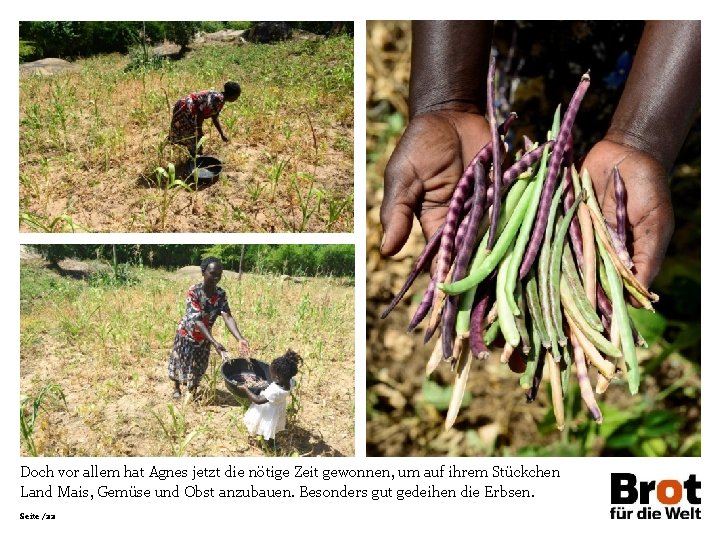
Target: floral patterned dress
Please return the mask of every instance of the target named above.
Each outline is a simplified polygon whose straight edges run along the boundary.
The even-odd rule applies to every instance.
[[[210,332],[217,317],[223,312],[230,314],[230,309],[225,291],[218,286],[213,295],[208,297],[203,289],[203,284],[199,283],[191,287],[188,291],[186,302],[186,311],[177,328],[172,351],[169,360],[168,371],[170,379],[195,388],[207,369],[208,365],[211,344],[196,326],[196,322],[201,321]]]
[[[198,135],[197,130],[197,120],[199,116],[206,119],[219,114],[224,105],[224,97],[222,92],[208,90],[200,92],[193,93],[177,101],[173,109],[173,114],[168,138],[169,142],[194,149]]]

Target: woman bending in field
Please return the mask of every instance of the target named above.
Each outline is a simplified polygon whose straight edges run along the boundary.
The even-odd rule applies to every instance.
[[[226,348],[212,336],[211,329],[218,315],[222,315],[228,329],[239,342],[241,354],[248,354],[249,345],[246,339],[241,336],[230,310],[225,291],[217,286],[223,273],[222,263],[216,258],[210,257],[202,261],[201,266],[203,281],[189,288],[187,295],[186,310],[177,329],[168,367],[169,376],[175,386],[173,398],[179,399],[181,394],[180,384],[187,385],[187,399],[193,398],[200,380],[207,369],[211,344],[223,358],[227,353]]]
[[[202,146],[198,144],[204,134],[202,126],[205,119],[210,118],[224,142],[228,142],[228,138],[223,133],[218,117],[226,102],[233,102],[237,100],[241,93],[240,85],[232,80],[225,83],[223,92],[210,90],[194,93],[180,99],[174,105],[168,141],[171,143],[186,147],[191,156],[202,154]]]

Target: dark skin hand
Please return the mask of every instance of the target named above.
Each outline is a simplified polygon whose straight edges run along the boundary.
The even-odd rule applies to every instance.
[[[638,279],[648,287],[659,271],[674,229],[674,219],[670,194],[668,174],[693,122],[700,101],[700,21],[651,21],[646,24],[628,80],[606,136],[591,149],[583,163],[590,174],[605,216],[609,223],[615,224],[615,200],[611,169],[617,164],[627,190],[627,209],[632,243],[630,250]]]
[[[660,21],[647,23],[626,86],[607,135],[591,149],[582,164],[590,173],[605,216],[610,224],[615,225],[615,206],[612,171],[617,164],[626,186],[631,252],[639,280],[646,286],[657,276],[674,228],[668,173],[684,141],[699,106],[700,70],[700,21]],[[385,174],[385,191],[381,212],[384,235],[381,253],[392,256],[401,249],[409,236],[413,215],[417,216],[427,239],[442,224],[453,189],[468,162],[490,138],[487,121],[483,118],[485,94],[482,86],[487,74],[491,29],[485,21],[427,21],[414,23],[411,83],[411,121],[388,163]]]
[[[268,403],[268,401],[264,396],[260,396],[255,394],[251,391],[244,385],[238,387],[247,397],[250,401],[256,404],[261,404]],[[272,365],[270,365],[270,377],[272,381],[282,387],[283,389],[288,390],[290,389],[290,381],[282,379],[279,376]]]
[[[220,135],[223,142],[228,142],[229,140],[224,134],[221,126],[219,120],[219,115],[215,115],[211,117],[213,123],[217,130]]]
[[[636,274],[639,281],[648,287],[659,271],[673,232],[674,222],[668,177],[666,171],[658,161],[647,153],[607,140],[603,140],[595,145],[588,154],[583,163],[591,176],[596,194],[602,210],[607,220],[612,226],[616,226],[616,206],[613,173],[613,167],[617,165],[626,187],[627,194],[628,238],[628,249],[632,256]]]
[[[385,173],[385,192],[381,209],[381,219],[385,233],[381,250],[384,255],[392,255],[398,252],[406,242],[412,226],[413,215],[417,216],[427,239],[443,223],[454,188],[465,167],[481,147],[490,140],[489,126],[485,118],[485,75],[478,78],[477,73],[487,72],[492,23],[488,21],[415,21],[413,25],[412,67],[410,97],[412,119],[388,163]],[[457,62],[456,58],[464,58],[462,63]],[[477,47],[467,47],[471,43]]]
[[[479,112],[447,111],[425,112],[414,118],[404,133],[385,170],[385,192],[381,209],[381,220],[385,231],[382,249],[383,255],[392,255],[398,252],[407,240],[412,227],[413,215],[418,217],[426,238],[430,237],[444,222],[455,186],[466,166],[481,147],[490,140],[489,124]]]
[[[238,387],[240,391],[242,391],[251,402],[259,405],[264,404],[269,402],[265,397],[257,395],[250,391],[245,385]]]

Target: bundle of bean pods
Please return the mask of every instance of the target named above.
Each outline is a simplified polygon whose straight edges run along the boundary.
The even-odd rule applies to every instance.
[[[514,113],[498,126],[494,106],[495,61],[493,57],[487,76],[488,114],[492,139],[472,160],[457,183],[444,224],[435,232],[414,264],[410,276],[381,317],[386,317],[436,255],[437,261],[431,281],[408,327],[411,331],[427,318],[426,344],[438,330],[440,335],[428,361],[428,375],[445,359],[455,372],[455,383],[445,425],[448,430],[456,419],[473,360],[488,358],[488,347],[501,337],[504,345],[500,361],[513,363],[529,401],[535,400],[545,368],[549,376],[553,408],[559,430],[564,428],[564,401],[572,371],[577,379],[584,402],[597,423],[603,419],[594,395],[603,393],[613,378],[625,378],[632,394],[638,391],[640,378],[635,345],[646,346],[629,318],[628,305],[631,298],[648,310],[659,297],[647,290],[635,277],[626,244],[626,190],[617,168],[613,169],[616,204],[616,225],[614,229],[604,218],[586,169],[579,175],[572,164],[572,125],[590,81],[589,74],[584,74],[561,121],[559,106],[546,143],[539,145],[527,139],[513,164],[503,170],[502,165],[507,146],[503,138],[515,117]],[[587,370],[590,365],[598,372],[594,390]]]

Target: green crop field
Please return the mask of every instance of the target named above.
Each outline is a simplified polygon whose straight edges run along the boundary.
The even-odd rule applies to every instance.
[[[166,367],[176,328],[184,310],[187,287],[200,281],[199,267],[186,267],[175,272],[131,266],[120,274],[94,262],[62,261],[59,268],[52,268],[40,258],[30,258],[21,263],[21,415],[26,433],[20,436],[21,453],[51,456],[164,456],[306,455],[343,456],[354,455],[354,289],[349,278],[314,277],[294,278],[270,274],[244,273],[241,280],[227,269],[219,285],[226,290],[233,315],[251,347],[251,356],[267,362],[293,348],[305,361],[296,378],[298,383],[288,407],[288,429],[278,435],[276,448],[269,448],[248,435],[242,419],[249,402],[239,402],[226,388],[220,372],[221,358],[212,350],[208,370],[199,387],[200,399],[189,403],[174,399]],[[219,319],[212,334],[236,357],[239,345]]]
[[[350,232],[353,225],[353,38],[346,36],[326,38],[309,34],[285,42],[270,44],[197,43],[177,61],[162,56],[149,63],[137,63],[137,55],[106,54],[81,58],[74,62],[76,70],[52,75],[22,75],[20,79],[20,230],[50,232],[80,231],[191,232]],[[238,80],[243,90],[238,101],[226,104],[219,118],[229,142],[224,144],[209,119],[204,124],[204,152],[220,159],[224,164],[219,180],[210,185],[198,185],[193,175],[186,175],[187,150],[166,143],[174,101],[192,92],[214,88],[221,91],[226,80]]]

